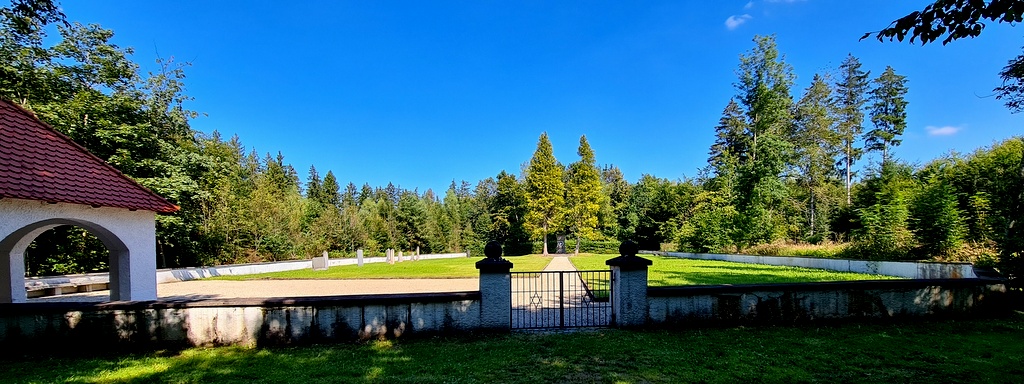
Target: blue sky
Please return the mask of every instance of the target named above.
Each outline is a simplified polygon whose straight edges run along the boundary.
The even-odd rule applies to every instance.
[[[65,1],[62,5],[70,20],[98,24],[115,31],[115,44],[136,49],[134,59],[153,71],[156,56],[190,62],[186,92],[196,99],[187,106],[206,115],[193,121],[194,129],[239,136],[246,147],[264,153],[281,151],[303,178],[311,164],[323,174],[332,169],[341,182],[381,186],[391,182],[409,189],[444,191],[452,180],[476,182],[505,170],[516,174],[532,154],[541,131],[549,133],[559,162],[575,162],[579,135],[587,135],[600,164],[617,164],[631,182],[645,173],[671,179],[695,176],[705,162],[722,109],[733,95],[738,56],[751,49],[754,35],[776,34],[779,49],[795,70],[794,98],[799,98],[815,73],[833,70],[852,52],[875,77],[888,65],[908,78],[908,127],[895,156],[919,164],[951,151],[968,152],[1020,133],[1023,115],[1013,115],[991,96],[999,70],[1022,50],[1024,29],[1003,24],[989,26],[979,38],[925,46],[857,39],[865,32],[878,30],[930,1],[661,1],[637,2],[601,1],[463,1],[459,2],[365,1],[358,2],[180,1]]]

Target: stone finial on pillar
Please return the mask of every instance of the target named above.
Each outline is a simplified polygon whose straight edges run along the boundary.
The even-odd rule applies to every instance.
[[[648,310],[649,306],[647,298],[648,267],[654,263],[650,260],[636,256],[638,249],[637,243],[627,240],[619,246],[620,256],[607,260],[606,264],[611,268],[612,278],[612,302],[615,325],[622,327],[635,327],[645,325],[648,317]]]
[[[499,242],[491,241],[485,247],[484,252],[487,257],[475,263],[476,268],[480,270],[479,284],[481,296],[481,303],[480,307],[481,315],[480,319],[482,328],[493,330],[511,330],[511,280],[509,272],[514,264],[502,258],[502,248]]]

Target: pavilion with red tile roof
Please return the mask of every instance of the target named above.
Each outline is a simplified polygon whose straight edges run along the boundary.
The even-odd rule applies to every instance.
[[[0,100],[0,302],[26,302],[24,251],[38,235],[59,225],[75,225],[83,228],[99,238],[110,252],[110,284],[111,300],[156,300],[156,267],[155,214],[175,212],[179,208],[128,177],[66,136],[41,121],[32,113],[9,101]]]

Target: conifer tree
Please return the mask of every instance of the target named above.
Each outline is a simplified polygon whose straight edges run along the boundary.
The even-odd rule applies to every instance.
[[[567,226],[576,236],[575,254],[579,254],[580,242],[581,238],[590,238],[594,233],[598,225],[597,217],[602,197],[602,187],[599,172],[597,168],[594,153],[584,135],[580,139],[580,144],[577,152],[580,157],[579,161],[573,163],[568,167],[566,189],[566,210],[565,215]]]
[[[858,59],[851,54],[839,67],[839,78],[835,85],[835,95],[837,106],[837,118],[836,131],[842,142],[842,158],[838,164],[840,171],[844,178],[848,205],[851,203],[852,167],[862,154],[862,149],[855,144],[863,131],[863,124],[864,116],[863,107],[866,101],[865,95],[869,86],[868,77],[870,72],[861,71],[861,64]]]
[[[548,255],[547,236],[561,220],[563,213],[564,195],[563,168],[555,159],[552,146],[546,133],[541,134],[536,150],[526,170],[527,208],[527,224],[530,231],[533,235],[543,240],[543,254]]]
[[[739,242],[748,244],[771,242],[776,236],[782,221],[781,206],[788,194],[781,176],[792,156],[792,144],[787,140],[792,121],[790,88],[794,79],[791,66],[784,61],[776,46],[774,36],[756,36],[754,40],[756,44],[755,48],[740,57],[740,65],[737,71],[740,80],[734,84],[738,92],[737,97],[746,115],[746,139],[749,144],[746,153],[742,155],[735,190],[736,207],[740,213],[740,230],[734,233],[743,235]]]
[[[741,156],[745,156],[748,151],[749,144],[746,137],[747,127],[742,111],[735,99],[730,99],[716,128],[716,140],[710,149],[708,162],[717,176],[722,177],[727,175],[734,174],[734,168],[738,165]]]
[[[322,182],[315,167],[316,166],[310,166],[306,190],[306,198],[315,202],[322,202],[323,196]]]
[[[864,135],[867,151],[877,151],[881,153],[883,163],[890,160],[892,147],[899,146],[902,140],[897,138],[902,135],[906,127],[907,111],[906,113],[907,102],[904,97],[907,92],[905,76],[897,75],[891,66],[887,66],[883,74],[874,80],[875,86],[870,92],[870,98],[872,103],[870,107],[870,117],[875,128]]]
[[[324,178],[321,187],[321,201],[325,206],[332,207],[339,207],[340,205],[339,185],[332,171],[328,171],[327,175]]]
[[[811,238],[820,237],[826,223],[825,216],[819,213],[828,212],[828,205],[823,198],[827,189],[831,184],[830,175],[841,144],[841,138],[832,130],[835,120],[835,107],[829,86],[823,77],[816,74],[813,79],[804,96],[798,103],[796,108],[794,137],[797,157],[796,167],[799,175],[798,182],[806,194],[804,209],[806,215],[807,233]]]

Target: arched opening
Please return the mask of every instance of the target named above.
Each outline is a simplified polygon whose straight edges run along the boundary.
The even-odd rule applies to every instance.
[[[106,264],[109,274],[110,300],[120,300],[122,296],[127,296],[131,286],[129,279],[120,279],[122,269],[127,271],[130,261],[130,252],[125,243],[109,230],[100,225],[84,220],[77,219],[55,218],[32,223],[21,228],[0,240],[0,257],[6,256],[4,262],[0,264],[0,282],[4,282],[0,288],[0,302],[24,302],[28,299],[25,288],[26,264],[26,252],[40,236],[56,229],[60,231],[67,226],[73,226],[86,231],[102,244],[107,253]],[[70,230],[69,232],[81,236],[81,231]],[[82,241],[89,241],[88,235]],[[38,249],[40,245],[36,244],[34,248]]]
[[[26,277],[35,277],[95,273],[105,273],[109,271],[109,251],[100,239],[84,228],[72,225],[60,225],[46,231],[37,236],[30,244],[24,253]]]

